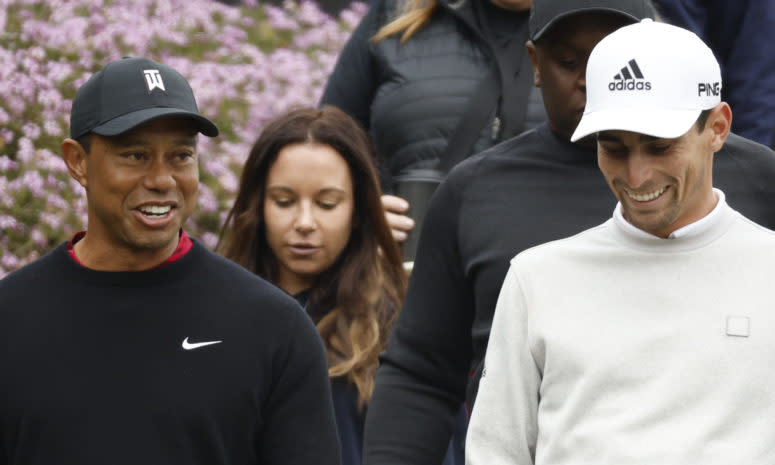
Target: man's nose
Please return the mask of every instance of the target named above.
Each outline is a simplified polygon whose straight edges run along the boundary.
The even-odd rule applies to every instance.
[[[634,152],[628,157],[627,170],[627,182],[630,187],[634,188],[638,188],[651,179],[652,171],[651,160],[648,156],[638,152]]]
[[[159,191],[166,191],[171,189],[175,186],[175,182],[172,169],[162,157],[156,157],[149,163],[148,170],[144,179],[144,186],[150,190]]]

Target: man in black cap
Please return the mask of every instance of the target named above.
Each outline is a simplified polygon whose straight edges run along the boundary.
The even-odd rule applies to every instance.
[[[533,63],[535,84],[541,88],[549,122],[464,161],[452,171],[434,194],[423,228],[406,298],[382,361],[366,421],[364,453],[364,464],[439,464],[445,452],[457,409],[464,400],[472,407],[498,294],[512,257],[530,247],[579,232],[607,220],[616,202],[597,167],[595,141],[589,138],[571,144],[570,137],[582,117],[586,101],[585,67],[590,51],[603,37],[624,25],[654,15],[648,0],[534,0],[531,10],[529,52]],[[775,200],[762,189],[775,175],[775,159],[763,148],[731,136],[714,165],[716,184],[726,192],[729,203],[744,215],[768,227],[775,226]]]
[[[171,67],[143,58],[127,58],[107,64],[78,90],[71,112],[71,136],[62,143],[63,158],[73,178],[85,187],[88,205],[88,228],[47,255],[0,281],[0,373],[0,463],[115,464],[160,463],[243,464],[339,464],[339,455],[324,352],[314,326],[294,300],[256,276],[213,253],[186,235],[182,227],[196,205],[198,181],[197,133],[216,137],[218,128],[198,112],[193,93],[185,79]]]

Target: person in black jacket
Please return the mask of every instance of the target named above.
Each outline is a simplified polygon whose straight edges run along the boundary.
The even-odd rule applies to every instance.
[[[297,302],[272,285],[214,253],[184,233],[183,225],[195,207],[199,180],[197,144],[198,132],[214,138],[218,128],[199,113],[188,82],[174,69],[146,58],[126,58],[107,64],[78,90],[71,111],[71,137],[62,142],[63,159],[73,178],[85,188],[88,205],[88,228],[40,259],[0,280],[0,373],[0,464],[56,463],[66,465],[131,464],[340,464],[340,459],[323,348],[314,327]]]
[[[771,35],[762,32],[775,29],[775,2],[756,0],[740,0],[733,2],[722,0],[653,0],[659,14],[665,21],[696,33],[713,51],[721,66],[725,87],[722,91],[722,96],[730,105],[734,113],[732,128],[734,133],[765,145],[770,143],[770,132],[775,120],[775,54],[771,53]]]
[[[333,106],[320,109],[299,109],[281,116],[268,124],[254,145],[245,164],[237,197],[222,232],[221,249],[226,257],[271,282],[295,297],[306,309],[322,336],[328,357],[334,406],[344,465],[360,465],[365,414],[373,389],[379,354],[384,348],[405,291],[406,281],[397,244],[392,238],[380,204],[380,190],[368,135],[348,116]]]
[[[404,304],[393,331],[379,371],[375,391],[366,420],[364,462],[368,465],[403,463],[424,465],[441,463],[459,404],[467,397],[471,407],[486,346],[496,300],[511,258],[526,248],[576,233],[607,220],[616,202],[597,167],[594,140],[587,139],[572,144],[569,140],[582,115],[586,101],[585,65],[591,49],[604,36],[621,26],[654,14],[646,0],[534,0],[528,49],[533,62],[535,83],[542,91],[550,122],[466,160],[452,170],[433,196],[420,238],[418,252]],[[775,191],[771,187],[775,174],[775,155],[767,148],[732,134],[716,157],[714,179],[727,195],[728,204],[748,217],[768,227],[775,227]]]
[[[379,156],[382,181],[385,191],[395,193],[395,184],[421,170],[440,179],[460,160],[538,125],[546,120],[540,93],[532,86],[530,61],[524,48],[528,35],[528,11],[532,0],[414,0],[402,11],[397,0],[377,0],[349,39],[328,81],[320,103],[337,106],[352,116],[369,131]],[[408,217],[391,216],[395,237],[402,242],[413,225]],[[405,213],[410,206],[400,197],[387,196],[382,200],[391,215]],[[420,221],[417,212],[410,210],[409,215]]]

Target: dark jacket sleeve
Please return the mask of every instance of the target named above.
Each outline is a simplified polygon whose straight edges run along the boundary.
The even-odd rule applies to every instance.
[[[287,348],[279,353],[273,362],[274,368],[271,392],[263,406],[263,427],[257,439],[257,447],[260,459],[259,463],[277,465],[307,465],[311,464],[340,465],[340,447],[336,430],[326,358],[322,342],[312,322],[299,308],[288,312],[289,316],[295,319],[291,332],[286,338]]]
[[[724,89],[721,94],[733,109],[733,129],[737,134],[763,144],[767,145],[771,128],[775,122],[775,54],[771,52],[772,36],[762,31],[772,31],[775,26],[775,2],[769,1],[749,0],[744,2],[715,1],[711,7],[711,20],[707,26],[708,41],[716,53],[721,64]],[[730,16],[736,19],[735,23],[729,21]],[[724,7],[727,11],[718,11]]]
[[[707,43],[720,63],[723,82],[722,98],[730,104],[733,111],[733,130],[736,134],[766,145],[770,143],[770,136],[775,120],[775,54],[771,53],[772,34],[763,31],[772,31],[775,26],[775,2],[768,0],[740,0],[732,2],[725,0],[657,0],[659,9],[669,22],[693,31]]]
[[[380,0],[373,5],[356,28],[343,49],[329,78],[319,105],[334,105],[349,114],[368,130],[370,126],[370,111],[375,92],[378,86],[378,74],[371,44],[371,39],[378,29],[378,18],[383,7],[384,0]]]
[[[765,146],[731,133],[720,151],[715,154],[714,161],[713,184],[725,193],[727,203],[749,219],[769,229],[775,229],[775,189],[772,188],[775,177],[775,153]]]
[[[458,248],[457,233],[461,195],[451,174],[433,196],[422,230],[415,264],[406,298],[378,372],[375,392],[367,414],[364,444],[364,465],[391,464],[405,464],[432,465],[441,463],[447,449],[456,416],[464,399],[471,358],[471,330],[474,308],[471,292],[466,282]]]

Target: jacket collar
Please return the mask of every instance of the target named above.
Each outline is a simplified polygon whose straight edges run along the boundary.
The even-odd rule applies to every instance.
[[[478,35],[480,39],[484,40],[484,36],[479,26],[473,6],[472,2],[477,0],[437,0],[441,8],[443,8],[448,11],[461,20],[472,30]]]

